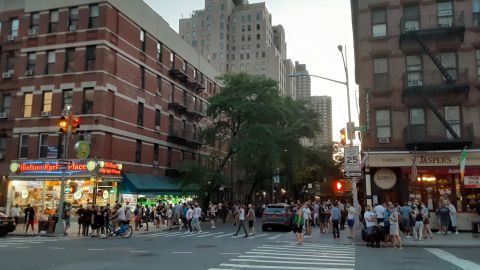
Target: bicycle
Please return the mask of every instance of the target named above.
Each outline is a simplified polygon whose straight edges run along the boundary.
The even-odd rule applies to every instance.
[[[115,230],[112,224],[110,223],[107,225],[100,228],[100,231],[98,235],[99,238],[104,239],[108,238],[109,236],[113,236],[113,235],[117,236],[121,236],[123,238],[129,238],[132,236],[133,230],[131,226],[130,227],[129,222],[126,222],[121,225],[119,229]]]

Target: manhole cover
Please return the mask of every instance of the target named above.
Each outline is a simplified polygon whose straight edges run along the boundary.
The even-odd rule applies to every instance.
[[[217,247],[217,245],[198,245],[193,247],[197,248],[210,248]]]

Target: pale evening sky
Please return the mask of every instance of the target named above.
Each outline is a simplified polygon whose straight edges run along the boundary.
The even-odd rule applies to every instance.
[[[358,89],[354,79],[353,37],[351,23],[350,0],[249,0],[250,3],[266,2],[267,9],[272,15],[273,25],[281,24],[285,27],[287,47],[287,57],[295,61],[306,64],[310,74],[326,77],[341,81],[346,80],[340,53],[338,52],[337,45],[342,44],[348,47],[347,51],[352,112],[352,120],[358,123],[358,115],[355,100],[355,93]],[[339,141],[339,130],[346,125],[348,119],[346,95],[346,86],[322,80],[318,78],[312,77],[312,95],[328,95],[332,97],[333,117],[333,141]],[[204,8],[204,0],[143,0],[167,21],[174,30],[178,32],[180,18],[189,18],[192,11]]]

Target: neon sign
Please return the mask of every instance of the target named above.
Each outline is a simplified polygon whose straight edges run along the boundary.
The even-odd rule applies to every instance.
[[[35,160],[31,161],[11,162],[10,169],[13,174],[30,175],[60,175],[64,173],[69,176],[76,175],[90,175],[94,174],[97,167],[99,175],[121,175],[122,165],[111,162],[101,161],[97,162],[92,160],[71,160],[63,166],[57,161],[51,161]],[[100,166],[96,166],[97,163]]]

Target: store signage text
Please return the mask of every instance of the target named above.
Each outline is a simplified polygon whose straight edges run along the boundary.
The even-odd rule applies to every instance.
[[[15,162],[11,163],[10,168],[11,172],[15,174],[36,175],[59,175],[63,172],[68,175],[79,175],[92,174],[96,167],[95,162],[91,160],[81,161],[72,161],[69,163],[64,165],[59,163],[58,161],[31,161]],[[117,163],[99,161],[98,172],[102,175],[121,175],[122,164],[115,164]]]
[[[411,167],[413,163],[414,153],[407,153],[377,154],[370,151],[368,163],[370,167]],[[460,151],[457,153],[450,153],[452,152],[444,153],[439,152],[425,153],[416,153],[416,165],[419,167],[426,166],[431,167],[454,166],[459,166],[460,160]],[[480,166],[480,152],[468,152],[466,166]]]

